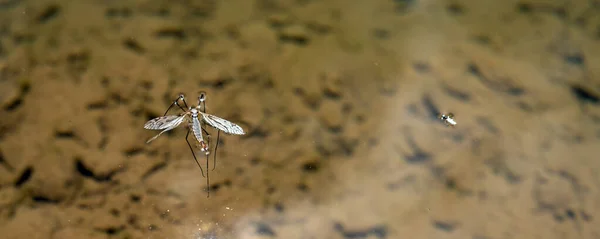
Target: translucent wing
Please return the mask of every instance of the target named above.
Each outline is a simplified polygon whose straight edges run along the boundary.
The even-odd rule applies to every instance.
[[[228,134],[239,135],[244,135],[245,133],[243,129],[238,125],[226,120],[213,115],[208,114],[200,112],[199,112],[202,116],[203,120],[209,125]]]
[[[168,115],[166,116],[158,117],[150,120],[145,123],[144,127],[145,129],[156,130],[162,130],[167,128],[171,128],[171,129],[176,127],[183,122],[184,118],[185,115]]]
[[[158,117],[148,121],[144,126],[144,128],[154,130],[162,130],[160,133],[149,139],[146,143],[149,143],[164,133],[173,129],[180,125],[184,120],[185,119],[185,115],[177,116],[173,115],[169,115],[169,116]]]

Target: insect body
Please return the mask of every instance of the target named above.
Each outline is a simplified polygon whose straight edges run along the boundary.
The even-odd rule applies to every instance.
[[[191,110],[190,108],[191,121],[190,123],[191,127],[190,127],[195,137],[200,144],[201,148],[202,151],[206,152],[207,156],[209,154],[208,147],[208,146],[204,141],[202,133],[202,129],[200,120],[198,118],[198,111],[196,108],[192,108]]]
[[[439,118],[448,126],[450,126],[454,127],[457,123],[454,119],[454,115],[452,113],[448,113],[448,115],[442,114],[441,114]]]

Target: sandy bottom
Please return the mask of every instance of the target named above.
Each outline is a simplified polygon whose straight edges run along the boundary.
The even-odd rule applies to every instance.
[[[510,0],[335,1],[287,0],[177,0],[102,1],[94,0],[0,0],[0,236],[7,239],[60,238],[272,238],[393,239],[458,238],[484,239],[505,238],[600,238],[600,64],[600,7],[592,1]],[[187,130],[183,125],[148,144],[144,143],[158,132],[142,128],[147,120],[161,115],[180,92],[186,94],[188,104],[196,105],[199,91],[207,91],[207,112],[241,125],[247,133],[241,136],[221,134],[214,171],[212,157],[206,169],[204,157],[198,157],[205,173],[210,173],[211,198],[207,198],[207,185],[185,141]],[[457,127],[446,127],[436,116],[452,112]],[[212,147],[216,146],[216,130],[208,127]],[[176,107],[169,114],[181,113]]]

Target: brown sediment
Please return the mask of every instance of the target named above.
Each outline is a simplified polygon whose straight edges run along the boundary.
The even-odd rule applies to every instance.
[[[299,238],[592,238],[600,236],[596,215],[600,215],[599,155],[600,127],[597,27],[597,10],[587,1],[573,1],[566,7],[563,1],[482,1],[122,1],[0,1],[0,234],[2,238]],[[185,127],[164,134],[149,146],[143,142],[155,133],[142,128],[145,121],[161,115],[180,92],[195,98],[199,90],[209,93],[208,112],[240,124],[246,132],[244,136],[224,135],[219,139],[218,165],[211,175],[210,198],[205,197],[207,187],[185,142]],[[439,113],[451,112],[459,117],[460,127],[447,128],[439,122]]]

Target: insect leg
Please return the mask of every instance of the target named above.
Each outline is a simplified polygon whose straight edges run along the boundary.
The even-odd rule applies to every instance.
[[[210,189],[211,187],[209,177],[209,170],[208,172],[209,164],[209,155],[206,155],[206,161],[207,175],[206,179],[207,191],[207,198],[211,197],[210,196]]]
[[[199,112],[206,113],[206,101],[205,103],[206,97],[206,93],[203,91],[202,91],[198,94],[200,94],[198,98],[198,103],[196,107],[196,108]]]
[[[188,129],[188,131],[186,135],[186,141],[191,151],[194,158],[194,159],[199,167],[201,171],[203,177],[205,177],[204,174],[203,170],[198,161],[195,155],[193,148],[189,142],[188,138],[191,130]]]
[[[210,187],[209,170],[208,172],[209,164],[209,156],[211,140],[210,134],[206,131],[204,127],[200,126],[201,130],[206,134],[206,142],[208,146],[207,145],[206,158],[206,164],[207,172],[206,176],[207,194],[207,198],[211,197],[210,196]]]
[[[174,105],[176,105],[185,112],[186,110],[179,105],[178,101],[180,100],[184,100],[184,98],[183,94],[180,94],[177,99],[176,98],[173,102],[168,108],[165,112],[163,116],[165,116],[168,112],[173,106]],[[186,107],[187,109],[187,104]],[[184,102],[185,104],[185,101]]]
[[[216,167],[217,150],[218,149],[220,134],[220,130],[218,130],[217,133],[217,138],[214,151],[213,165],[213,169],[212,170],[214,171]],[[208,168],[207,169],[208,171]]]
[[[186,101],[185,100],[184,96],[182,95],[180,95],[180,98],[184,104],[184,105],[186,109],[189,108]]]
[[[206,131],[204,127],[201,127],[203,132],[208,136],[206,137],[210,137],[210,134]]]
[[[149,144],[149,143],[157,138],[163,133],[171,129],[166,129],[162,131],[158,134],[151,138],[146,141],[147,144]]]
[[[206,101],[205,103],[206,97],[206,93],[202,91],[198,99],[198,106],[202,105],[202,112],[206,113]],[[216,142],[214,161],[213,166],[213,170],[214,170],[216,162],[216,150],[218,146],[219,140],[219,134],[220,132],[218,130],[217,144]],[[209,177],[207,177],[207,194],[208,192],[207,199],[210,195],[210,186]],[[202,131],[206,134],[210,146],[210,139],[211,139],[210,135],[206,130],[205,128],[201,127]],[[209,167],[209,155],[206,155],[206,160],[207,176],[209,173],[208,169]]]
[[[210,151],[209,146],[210,148],[211,140],[211,135],[206,131],[204,127],[201,127],[202,131],[206,134],[206,138],[207,150],[207,154]]]

